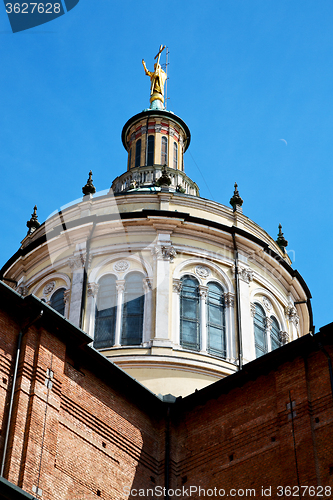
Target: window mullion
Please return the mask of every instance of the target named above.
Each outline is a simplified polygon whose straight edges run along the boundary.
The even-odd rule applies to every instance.
[[[115,339],[115,346],[119,347],[121,344],[120,340],[121,338],[121,333],[122,317],[124,298],[125,280],[117,280],[116,282],[117,298],[117,313],[116,318]]]
[[[271,339],[271,335],[272,323],[273,323],[271,318],[267,317],[266,316],[265,320],[266,342],[267,352],[270,352],[272,349]]]
[[[200,343],[201,347],[201,351],[205,352],[206,354],[207,350],[207,307],[206,303],[208,292],[208,287],[203,285],[199,285],[200,303],[199,308],[200,306],[200,312],[199,310],[200,318],[200,335],[201,341]]]

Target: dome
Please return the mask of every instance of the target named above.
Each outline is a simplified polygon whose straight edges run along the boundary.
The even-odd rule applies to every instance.
[[[28,232],[19,249],[3,267],[2,274],[23,295],[34,294],[91,336],[93,346],[156,394],[187,395],[240,369],[244,364],[309,332],[312,328],[311,295],[302,277],[291,266],[291,262],[284,249],[287,243],[281,230],[277,242],[243,213],[241,200],[236,184],[230,207],[200,197],[198,186],[185,174],[183,158],[190,143],[190,130],[181,118],[163,108],[161,97],[151,97],[151,107],[129,119],[122,130],[122,142],[128,153],[127,170],[114,180],[108,194],[95,194],[91,172],[81,200],[57,212],[39,225],[35,206]]]

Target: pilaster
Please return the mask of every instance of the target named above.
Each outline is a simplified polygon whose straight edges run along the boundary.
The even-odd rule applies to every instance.
[[[75,326],[80,327],[80,320],[82,297],[83,280],[86,257],[85,250],[78,249],[73,256],[68,259],[68,264],[72,272],[71,289],[71,301],[69,313],[69,319]]]

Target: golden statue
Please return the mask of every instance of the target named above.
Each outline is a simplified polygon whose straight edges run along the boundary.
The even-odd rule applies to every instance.
[[[165,46],[161,45],[158,54],[153,58],[158,60],[154,65],[154,72],[150,72],[147,68],[144,60],[142,58],[142,63],[144,67],[145,72],[150,78],[151,82],[150,103],[156,100],[161,101],[164,105],[164,85],[168,76],[166,74],[159,63],[161,54],[165,47]],[[161,107],[160,106],[155,107]]]

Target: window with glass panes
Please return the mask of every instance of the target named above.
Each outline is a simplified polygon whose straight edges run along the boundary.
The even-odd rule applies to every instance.
[[[225,329],[225,319],[224,296],[223,288],[218,283],[208,283],[207,308],[207,332],[208,352],[213,355],[221,357],[226,357]]]
[[[273,315],[271,318],[272,322],[270,335],[271,339],[271,349],[273,350],[281,346],[280,335],[280,329],[279,324],[277,320]]]
[[[200,350],[200,334],[199,311],[199,284],[197,280],[190,276],[184,276],[181,280],[182,284],[180,298],[180,345],[189,349]]]
[[[141,139],[138,139],[136,143],[135,158],[135,167],[139,167],[141,162]]]
[[[140,273],[132,272],[125,276],[125,286],[122,321],[121,344],[124,345],[138,345],[142,343],[143,324],[144,304],[143,275]]]
[[[152,166],[154,163],[154,148],[155,138],[153,135],[149,135],[151,136],[148,136],[148,145],[147,160],[147,164],[148,166]]]
[[[53,293],[53,294],[50,301],[50,304],[52,308],[62,315],[64,315],[65,309],[64,294],[65,290],[66,289],[62,288]]]
[[[167,164],[167,157],[168,141],[167,137],[163,136],[161,140],[161,164],[163,165]]]
[[[173,155],[174,153],[173,160],[173,165],[176,170],[178,167],[178,145],[175,141],[174,143],[174,148]]]
[[[266,327],[266,318],[265,313],[263,309],[259,304],[255,304],[254,326],[255,348],[257,358],[268,352],[267,351]]]
[[[97,297],[95,321],[94,347],[97,348],[109,347],[114,345],[117,310],[116,276],[112,275],[107,275],[100,278]]]

